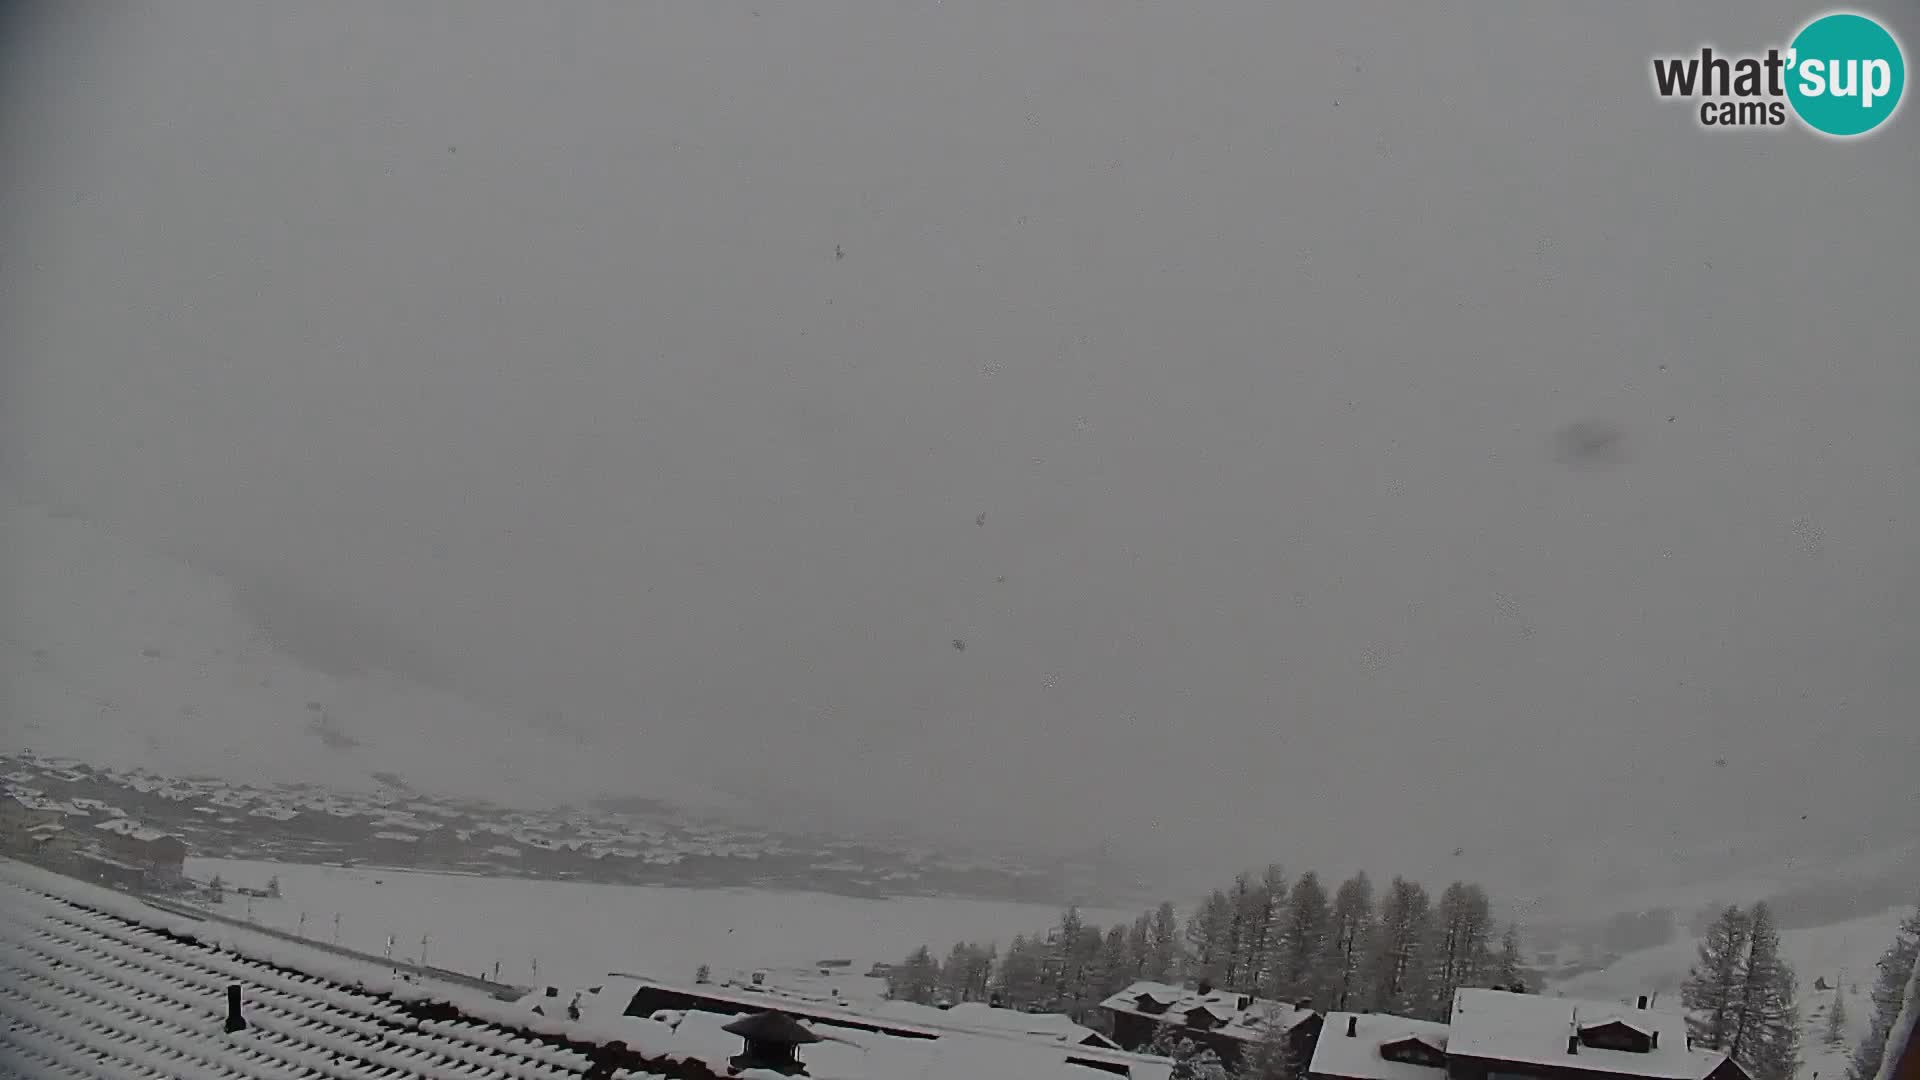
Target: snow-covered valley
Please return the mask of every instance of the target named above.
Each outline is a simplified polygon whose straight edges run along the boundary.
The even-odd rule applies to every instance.
[[[760,968],[811,969],[822,959],[850,959],[849,997],[874,988],[858,977],[875,962],[896,963],[917,945],[929,945],[941,954],[957,940],[999,941],[1045,929],[1058,919],[1058,910],[1043,905],[949,898],[858,899],[808,892],[620,886],[191,858],[186,871],[202,881],[218,875],[231,887],[221,913],[328,943],[337,944],[380,957],[392,936],[395,958],[448,969],[491,978],[518,984],[586,985],[613,971],[685,982],[705,963],[718,975]],[[1087,919],[1104,922],[1130,919],[1134,912],[1087,910]],[[238,888],[262,890],[277,877],[280,899],[245,897]]]

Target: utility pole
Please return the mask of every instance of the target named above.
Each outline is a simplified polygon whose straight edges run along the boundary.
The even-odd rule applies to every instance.
[[[301,912],[298,917],[297,928],[297,935],[304,938],[305,934],[304,930],[307,920],[307,913]]]
[[[424,931],[421,939],[420,964],[423,968],[427,965],[429,934]]]
[[[341,914],[336,913],[333,918],[333,944],[338,945],[340,941]]]

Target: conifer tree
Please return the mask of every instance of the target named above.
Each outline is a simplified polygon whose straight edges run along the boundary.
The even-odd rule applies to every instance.
[[[1133,979],[1135,963],[1131,956],[1128,926],[1117,923],[1107,930],[1094,964],[1094,977],[1090,979],[1090,996],[1097,1002],[1123,990]]]
[[[1742,975],[1740,1018],[1728,1052],[1756,1080],[1793,1080],[1800,1063],[1800,1018],[1796,1002],[1797,978],[1779,954],[1780,938],[1769,905],[1760,901],[1748,913],[1748,952]]]
[[[1530,989],[1521,957],[1519,942],[1519,931],[1517,925],[1510,923],[1503,934],[1501,948],[1494,962],[1494,983],[1499,988],[1524,992]]]
[[[887,994],[890,999],[930,1005],[939,987],[939,966],[928,947],[922,946],[912,951],[904,961],[889,972]]]
[[[1224,891],[1216,889],[1189,917],[1185,934],[1189,975],[1218,987],[1224,981],[1229,957],[1234,904]]]
[[[1149,960],[1143,972],[1145,979],[1161,982],[1170,982],[1181,978],[1185,964],[1180,926],[1172,903],[1163,901],[1153,913]]]
[[[1779,934],[1768,905],[1763,902],[1746,911],[1730,905],[1713,922],[1699,948],[1698,959],[1682,988],[1682,1001],[1688,1011],[1689,1032],[1698,1048],[1724,1051],[1756,1080],[1791,1080],[1799,1068],[1800,1032],[1795,976],[1779,954]]]
[[[1128,932],[1127,941],[1127,950],[1130,961],[1127,971],[1129,983],[1135,980],[1153,978],[1146,973],[1152,964],[1152,912],[1142,912],[1134,921]]]
[[[1374,1011],[1406,1015],[1427,1013],[1423,952],[1430,933],[1431,905],[1425,889],[1418,883],[1396,876],[1382,902],[1368,961],[1369,977],[1369,1007]]]
[[[1920,909],[1901,923],[1894,940],[1877,963],[1878,975],[1871,997],[1874,1009],[1867,1034],[1854,1051],[1849,1074],[1850,1080],[1873,1080],[1880,1070],[1893,1027],[1905,1003],[1906,989],[1920,952]]]
[[[1280,928],[1280,914],[1287,899],[1287,882],[1281,864],[1274,863],[1267,866],[1261,879],[1248,896],[1244,911],[1241,956],[1231,985],[1240,992],[1257,995],[1265,989],[1276,951]]]
[[[1336,893],[1329,919],[1326,956],[1321,968],[1328,982],[1328,1003],[1333,1010],[1344,1010],[1364,1002],[1365,982],[1364,959],[1373,920],[1373,889],[1367,875],[1362,872],[1342,883]]]
[[[1688,1014],[1688,1030],[1694,1046],[1710,1050],[1727,1050],[1737,1024],[1750,923],[1747,913],[1736,906],[1725,907],[1708,929],[1698,948],[1697,958],[1682,986],[1682,1003]]]
[[[1269,997],[1288,1002],[1309,996],[1321,1009],[1328,1006],[1329,982],[1321,965],[1327,953],[1331,913],[1328,896],[1316,873],[1309,871],[1295,881],[1282,911],[1273,962],[1270,967],[1266,990]]]
[[[1823,1041],[1830,1049],[1839,1049],[1845,1046],[1848,1020],[1843,989],[1835,986],[1832,1002],[1828,1011]]]
[[[1443,892],[1435,918],[1434,935],[1428,960],[1428,983],[1424,1014],[1429,1019],[1442,1020],[1448,1016],[1455,991],[1461,987],[1482,985],[1494,965],[1488,944],[1491,927],[1490,902],[1481,886],[1455,882]]]
[[[1044,942],[1017,934],[1010,943],[998,973],[998,985],[1004,1006],[1011,1008],[1020,1009],[1039,1003],[1044,973]]]

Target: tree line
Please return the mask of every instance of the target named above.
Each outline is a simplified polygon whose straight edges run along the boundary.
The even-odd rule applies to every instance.
[[[1062,1013],[1081,1023],[1096,1022],[1098,1002],[1138,981],[1189,983],[1322,1010],[1367,1010],[1440,1020],[1447,1018],[1455,989],[1476,986],[1528,989],[1515,926],[1508,925],[1498,937],[1488,894],[1480,885],[1454,881],[1435,899],[1420,882],[1397,876],[1380,892],[1363,872],[1329,890],[1312,870],[1291,879],[1277,863],[1260,873],[1244,872],[1203,899],[1182,921],[1169,901],[1143,912],[1130,923],[1104,927],[1087,922],[1076,907],[1066,908],[1056,925],[1039,933],[1016,936],[1002,951],[996,943],[957,943],[942,962],[923,945],[890,970],[888,996],[921,1003],[995,1002],[1008,1008]]]

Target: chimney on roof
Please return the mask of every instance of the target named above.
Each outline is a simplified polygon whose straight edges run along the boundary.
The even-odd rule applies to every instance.
[[[745,1043],[744,1052],[729,1059],[729,1066],[735,1070],[765,1069],[790,1075],[805,1075],[806,1069],[794,1053],[798,1046],[822,1041],[820,1037],[786,1014],[776,1011],[768,1011],[743,1017],[724,1026],[722,1031],[742,1037]]]
[[[226,993],[227,1001],[227,1015],[223,1029],[229,1034],[244,1030],[248,1026],[242,1014],[241,1005],[241,987],[237,983],[228,985]]]
[[[1577,1054],[1579,1049],[1580,1041],[1579,1034],[1577,1032],[1568,1034],[1568,1047],[1567,1052],[1570,1054]]]
[[[1197,981],[1196,988],[1196,992],[1203,997],[1211,993],[1213,988],[1210,980],[1203,978]]]
[[[1357,1036],[1357,1015],[1349,1015],[1347,1025],[1346,1036],[1350,1038]]]
[[[1650,1039],[1651,1049],[1657,1050],[1659,1045],[1659,1034],[1658,1030],[1651,1031]]]
[[[1646,995],[1640,995],[1637,1000],[1637,1009],[1643,1010],[1647,1009],[1649,1005],[1649,997]]]
[[[1239,1011],[1244,1011],[1250,1008],[1254,1000],[1252,996],[1243,994],[1237,997],[1237,1007]]]

